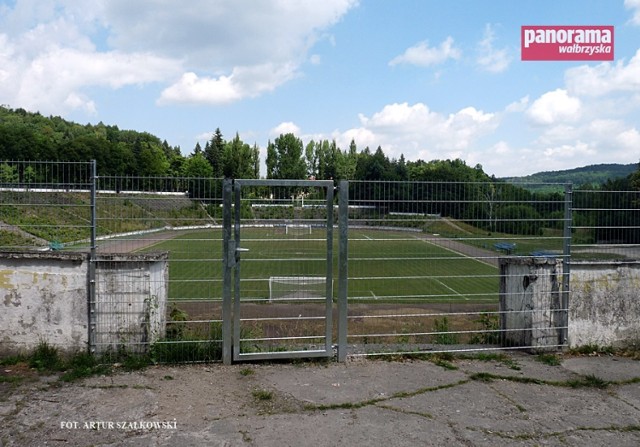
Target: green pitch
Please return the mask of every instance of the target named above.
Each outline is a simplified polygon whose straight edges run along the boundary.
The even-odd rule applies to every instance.
[[[349,299],[354,301],[387,303],[438,302],[498,302],[498,269],[490,264],[428,241],[420,233],[351,229],[349,233]],[[326,231],[321,228],[314,228],[312,234],[294,236],[285,234],[284,228],[242,228],[240,247],[249,250],[241,254],[241,296],[246,300],[262,301],[269,298],[269,276],[327,276],[327,254]],[[221,299],[223,270],[222,259],[222,230],[208,230],[188,232],[172,239],[159,242],[144,251],[170,251],[170,277],[169,294],[171,300],[202,300]],[[338,231],[334,231],[333,254],[334,298],[337,294]]]

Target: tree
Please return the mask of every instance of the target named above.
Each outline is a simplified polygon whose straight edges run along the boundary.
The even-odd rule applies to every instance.
[[[183,172],[182,172],[185,177],[206,177],[208,178],[213,176],[213,170],[211,166],[207,160],[202,153],[194,154],[187,158],[183,165]]]
[[[304,179],[306,172],[306,165],[303,158],[303,142],[292,133],[278,136],[273,143],[269,142],[267,149],[267,178],[274,179]]]
[[[259,149],[256,154],[256,147],[252,148],[241,140],[237,133],[233,140],[225,144],[222,159],[224,177],[229,178],[255,178],[256,168],[257,163],[259,168]]]
[[[139,168],[139,174],[145,176],[163,176],[167,174],[170,165],[165,155],[161,145],[146,142],[141,144],[138,162]]]
[[[216,129],[210,141],[205,148],[204,154],[213,169],[213,176],[220,179],[223,175],[223,161],[222,159],[226,143],[219,128]]]
[[[640,164],[639,162],[638,167],[638,168],[634,173],[630,175],[630,181],[631,187],[635,190],[636,190],[640,191]]]
[[[310,178],[318,178],[318,153],[316,149],[316,143],[312,140],[305,146],[305,158],[307,170],[307,176]]]

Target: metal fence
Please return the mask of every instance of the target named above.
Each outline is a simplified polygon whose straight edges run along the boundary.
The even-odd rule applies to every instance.
[[[232,341],[234,359],[333,355],[332,345],[338,349],[338,357],[465,351],[536,348],[536,321],[543,317],[552,336],[537,347],[566,348],[570,336],[569,313],[582,295],[572,296],[571,282],[579,260],[620,261],[640,259],[640,193],[636,191],[572,190],[571,185],[515,185],[497,182],[382,182],[342,181],[335,192],[330,182],[227,181],[204,178],[97,177],[95,163],[4,162],[0,164],[0,244],[5,251],[30,249],[85,252],[90,260],[87,303],[89,349],[111,361],[128,352],[145,352],[158,362],[219,361]],[[556,297],[550,315],[530,304],[535,262],[558,266],[555,281],[536,283],[537,291]],[[528,274],[505,277],[504,261],[533,260]],[[634,269],[609,279],[633,288],[640,280]],[[163,271],[154,273],[147,265],[157,261]],[[225,314],[225,293],[231,294],[230,307]]]
[[[565,194],[544,196],[504,183],[412,182],[349,182],[349,355],[373,355],[424,352],[492,350],[518,347],[503,343],[505,329],[501,322],[512,314],[522,315],[525,319],[539,310],[532,309],[500,308],[500,258],[518,256],[553,257],[564,263],[568,260],[570,215]],[[568,276],[561,281],[568,286]]]

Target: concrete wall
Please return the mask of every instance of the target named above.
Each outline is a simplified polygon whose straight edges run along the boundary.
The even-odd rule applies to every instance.
[[[41,340],[63,349],[79,349],[86,348],[88,339],[87,288],[87,255],[76,253],[39,253],[0,253],[0,294],[3,304],[0,314],[0,354],[14,354],[33,349]]]
[[[570,288],[568,312],[568,324],[564,330],[561,294],[562,286],[562,264],[559,260],[539,258],[514,258],[500,259],[500,297],[501,327],[504,331],[503,343],[508,346],[528,346],[541,348],[562,344],[565,340],[569,347],[596,345],[603,347],[616,347],[637,346],[640,342],[640,261],[573,261],[570,266]]]
[[[571,347],[589,345],[622,347],[637,346],[640,341],[640,261],[575,262],[571,262],[571,296],[569,304],[569,343]]]
[[[87,253],[49,252],[1,252],[0,257],[0,296],[3,306],[0,316],[0,356],[29,351],[43,341],[66,352],[70,352],[87,349],[89,342],[89,259]],[[129,350],[143,350],[152,342],[164,335],[168,272],[167,254],[137,255],[100,255],[96,267],[97,289],[95,307],[97,352],[124,345]]]
[[[131,352],[145,352],[149,344],[165,336],[168,269],[167,255],[131,255],[108,254],[99,256],[96,268],[96,352],[101,353],[124,346]]]
[[[506,346],[529,346],[542,348],[557,347],[562,343],[563,334],[562,327],[563,316],[561,302],[562,277],[561,273],[562,265],[552,258],[514,258],[500,258],[500,303],[502,338],[502,344]]]

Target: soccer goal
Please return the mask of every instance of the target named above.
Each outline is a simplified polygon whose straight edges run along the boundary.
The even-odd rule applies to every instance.
[[[269,301],[296,300],[314,300],[325,299],[327,294],[327,282],[326,277],[296,276],[273,276],[269,278]],[[331,284],[330,291],[330,296],[332,296],[333,284]]]
[[[303,235],[312,234],[312,229],[311,225],[307,224],[285,224],[285,234],[290,235]]]

